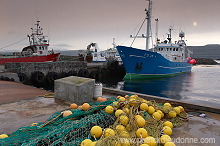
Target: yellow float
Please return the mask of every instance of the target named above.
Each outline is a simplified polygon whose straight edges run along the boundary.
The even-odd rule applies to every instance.
[[[91,136],[97,138],[99,138],[102,134],[102,128],[99,126],[93,126],[90,131]]]
[[[111,114],[114,112],[114,108],[111,106],[107,106],[105,109],[106,113]]]
[[[144,140],[144,144],[148,144],[150,146],[156,146],[157,145],[156,140],[155,138],[151,136],[147,136]]]

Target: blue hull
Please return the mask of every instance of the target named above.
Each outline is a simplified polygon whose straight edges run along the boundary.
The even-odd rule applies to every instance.
[[[147,51],[145,50],[137,49],[130,47],[121,46],[117,46],[117,49],[121,58],[126,71],[126,76],[123,78],[127,79],[131,79],[152,78],[156,78],[160,77],[171,76],[191,71],[192,65],[186,62],[172,62],[163,57],[162,55],[156,52]]]

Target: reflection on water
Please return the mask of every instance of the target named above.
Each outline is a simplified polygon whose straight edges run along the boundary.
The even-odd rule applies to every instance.
[[[180,100],[182,98],[180,94],[183,89],[183,86],[190,86],[191,81],[189,80],[192,80],[192,74],[190,73],[185,73],[187,74],[176,75],[178,76],[164,78],[156,79],[150,79],[135,81],[127,81],[127,79],[124,83],[124,86],[121,88],[122,90],[135,92],[152,95],[159,96],[163,97],[176,99]]]
[[[186,101],[188,102],[220,107],[220,65],[214,66],[197,66],[193,67],[192,72],[187,73],[167,78],[153,79],[134,81],[124,81],[120,78],[109,77],[104,79],[103,86],[113,88],[145,94],[169,98]]]

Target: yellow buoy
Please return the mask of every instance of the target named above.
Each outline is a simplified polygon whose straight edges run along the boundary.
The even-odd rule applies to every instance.
[[[185,109],[181,106],[178,106],[180,110],[180,112],[183,112],[184,110]]]
[[[170,136],[168,135],[162,135],[160,138],[161,143],[164,144],[168,142],[171,142],[172,141]]]
[[[163,145],[166,146],[177,146],[172,142],[167,142]]]
[[[107,106],[105,109],[106,113],[111,114],[114,112],[114,108],[111,106]]]
[[[156,140],[155,138],[151,136],[147,136],[144,140],[144,144],[148,144],[150,146],[156,146],[157,145]]]
[[[134,105],[138,104],[138,100],[134,99],[135,98],[130,98],[129,100],[129,104],[130,106],[134,106]]]
[[[136,122],[139,127],[143,127],[146,123],[145,119],[143,118],[138,118],[137,117]]]
[[[70,109],[77,109],[78,107],[78,105],[74,103],[70,105]]]
[[[168,127],[173,128],[173,126],[172,122],[168,121],[166,121],[166,123],[165,121],[163,125],[166,126],[170,126]]]
[[[116,131],[120,133],[121,131],[125,131],[126,130],[125,126],[121,125],[117,125],[115,129],[116,129]]]
[[[142,99],[142,103],[149,103],[149,101]]]
[[[63,117],[66,117],[72,114],[73,113],[69,110],[65,110],[67,111],[63,111]]]
[[[178,114],[180,114],[180,108],[178,107],[174,107],[173,110]]]
[[[124,137],[129,138],[130,136],[128,132],[127,131],[123,131],[118,134]]]
[[[123,96],[118,95],[120,96],[115,97],[118,99]]]
[[[8,135],[6,134],[0,134],[0,139],[3,139],[8,137]]]
[[[115,135],[115,131],[114,130],[110,128],[106,128],[104,131],[104,137],[114,136]]]
[[[126,98],[129,98],[129,96],[127,95],[123,96]]]
[[[130,111],[129,108],[123,108],[123,111],[127,114],[129,114]]]
[[[31,126],[37,126],[39,124],[37,123],[32,123]]]
[[[154,112],[152,115],[155,119],[160,120],[161,118],[161,114],[158,112]]]
[[[119,100],[119,101],[123,101],[122,102],[126,100],[124,97],[120,97]]]
[[[135,115],[135,120],[137,120],[139,118],[144,118],[140,115]]]
[[[148,104],[146,103],[142,103],[140,106],[140,110],[145,111],[149,110],[148,109]]]
[[[135,95],[131,95],[130,98],[133,98],[135,99],[139,96]]]
[[[85,111],[87,111],[90,107],[91,106],[87,103],[85,103],[82,105],[82,109]]]
[[[164,117],[164,113],[160,110],[156,110],[157,113],[158,111],[161,115],[161,119],[162,118]]]
[[[171,106],[166,105],[164,106],[163,107],[164,112],[168,112],[171,108]]]
[[[149,114],[153,114],[155,111],[154,107],[153,106],[149,106],[148,108],[148,112]]]
[[[143,128],[139,128],[138,130],[137,128],[136,135],[138,138],[145,138],[149,135],[148,134],[147,130]]]
[[[139,146],[151,146],[147,144],[146,144],[142,144]]]
[[[120,109],[119,109],[115,111],[115,116],[118,117],[119,117],[120,114],[124,113],[124,111]]]
[[[90,139],[86,139],[82,141],[80,146],[90,146],[92,142]]]
[[[170,106],[171,108],[171,104],[169,103],[164,103],[164,106]]]
[[[174,111],[170,111],[168,114],[170,118],[175,118],[176,116],[176,112]]]
[[[120,114],[124,113],[124,111],[119,109],[120,110],[116,110],[115,115],[117,117],[119,117]]]
[[[102,128],[99,126],[93,126],[90,131],[91,136],[97,138],[99,138],[102,134]]]
[[[112,105],[117,108],[119,107],[118,102],[113,102],[113,104]]]
[[[170,136],[172,133],[172,129],[168,126],[164,126],[163,128],[163,132],[168,135]]]
[[[125,115],[121,115],[119,118],[120,123],[125,126],[128,124],[129,120],[129,118]]]
[[[95,146],[97,142],[95,141],[91,143],[90,146]]]

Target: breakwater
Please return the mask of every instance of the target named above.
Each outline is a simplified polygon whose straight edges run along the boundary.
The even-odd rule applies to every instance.
[[[70,76],[77,76],[81,77],[92,78],[98,81],[102,78],[108,76],[117,76],[122,78],[125,74],[124,66],[118,63],[120,62],[116,61],[110,61],[103,63],[89,63],[82,61],[60,61],[58,62],[53,62],[21,63],[6,63],[5,66],[5,72],[0,74],[0,78],[1,80],[5,80],[18,81],[27,84],[33,85],[37,87],[46,87],[46,89],[53,89],[54,84],[54,80]]]

